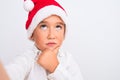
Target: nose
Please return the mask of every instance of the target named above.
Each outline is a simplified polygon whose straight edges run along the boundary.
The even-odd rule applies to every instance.
[[[54,29],[49,29],[48,35],[48,39],[55,39],[56,37],[55,38],[55,33]]]

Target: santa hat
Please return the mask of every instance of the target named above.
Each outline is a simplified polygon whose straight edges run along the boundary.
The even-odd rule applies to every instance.
[[[28,20],[26,22],[26,29],[28,34],[28,38],[31,39],[32,34],[34,30],[41,21],[46,18],[52,15],[58,15],[63,20],[66,25],[67,21],[66,23],[67,19],[67,15],[64,9],[59,3],[54,0],[24,0],[24,8],[28,13],[29,11],[28,16]]]

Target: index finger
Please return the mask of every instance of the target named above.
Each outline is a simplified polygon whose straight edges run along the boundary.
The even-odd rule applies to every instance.
[[[57,54],[59,50],[60,47],[58,46],[52,50],[53,52]]]

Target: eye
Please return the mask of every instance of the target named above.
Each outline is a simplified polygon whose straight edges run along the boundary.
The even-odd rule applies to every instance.
[[[62,28],[62,26],[61,25],[57,25],[56,28],[56,30],[61,30]]]
[[[46,30],[47,29],[47,25],[40,25],[40,27],[42,30]]]

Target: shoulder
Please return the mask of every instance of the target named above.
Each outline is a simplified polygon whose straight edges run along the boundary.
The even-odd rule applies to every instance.
[[[30,48],[30,47],[25,50],[23,51],[25,52],[21,52],[12,59],[9,63],[9,64],[5,64],[7,65],[11,65],[11,64],[14,65],[12,64],[17,65],[27,65],[33,63],[35,60],[36,54],[34,52],[32,47]]]
[[[31,46],[27,48],[22,54],[18,55],[18,57],[23,57],[27,59],[34,59],[35,60],[37,55],[37,51],[35,47],[36,46]]]

